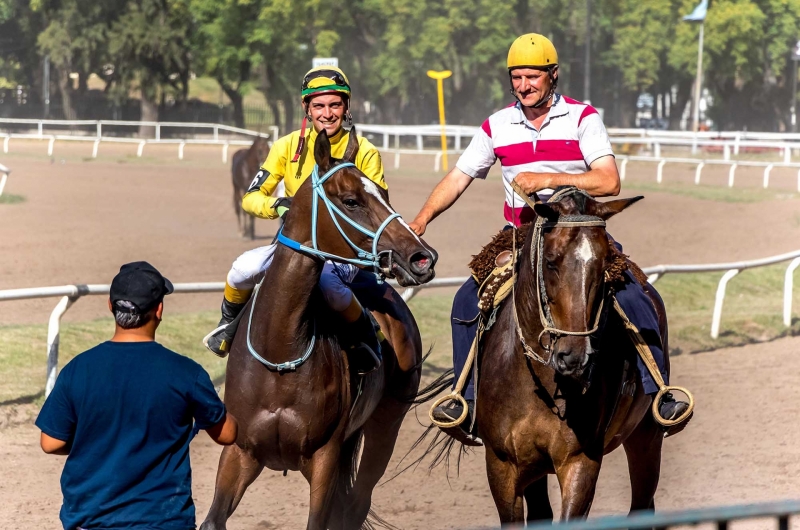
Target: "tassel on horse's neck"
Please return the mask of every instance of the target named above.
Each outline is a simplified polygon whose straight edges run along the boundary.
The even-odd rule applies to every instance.
[[[308,116],[306,115],[303,119],[301,127],[300,136],[297,149],[292,159],[292,162],[297,162],[304,148],[306,141],[305,133],[306,129]]]

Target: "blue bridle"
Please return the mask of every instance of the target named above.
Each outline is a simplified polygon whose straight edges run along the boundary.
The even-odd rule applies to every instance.
[[[328,170],[323,176],[319,177],[319,168],[316,164],[310,176],[313,190],[312,203],[312,217],[311,221],[312,233],[312,247],[305,246],[285,236],[281,230],[276,238],[278,242],[296,251],[305,253],[326,260],[330,259],[362,266],[371,266],[380,281],[385,273],[380,265],[380,257],[384,252],[389,253],[391,263],[391,251],[378,252],[377,247],[379,239],[383,232],[391,221],[402,216],[397,213],[391,213],[382,223],[375,232],[368,230],[351,219],[334,204],[326,195],[323,184],[338,171],[348,167],[357,167],[352,162],[345,162]],[[341,236],[356,253],[357,258],[347,258],[318,250],[317,231],[319,204],[321,199]],[[346,234],[337,217],[345,221],[351,226],[368,237],[372,239],[372,252],[365,251],[354,243]]]

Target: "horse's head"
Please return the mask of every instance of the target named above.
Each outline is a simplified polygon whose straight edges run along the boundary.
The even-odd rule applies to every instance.
[[[258,135],[255,139],[250,149],[254,153],[260,164],[262,164],[266,159],[270,149],[269,144],[267,138]]]
[[[368,178],[356,166],[345,166],[334,173],[322,183],[324,194],[333,206],[341,213],[342,217],[325,207],[319,197],[315,198],[316,191],[312,189],[312,178],[303,184],[293,200],[292,212],[288,218],[284,232],[299,242],[312,240],[312,202],[318,199],[317,212],[316,240],[318,250],[344,258],[355,259],[362,258],[346,239],[359,249],[379,256],[379,267],[386,276],[396,278],[401,286],[421,285],[435,276],[434,266],[438,257],[436,252],[416,235],[390,205],[387,192]],[[354,163],[360,146],[353,127],[343,159],[334,159],[331,154],[331,146],[325,131],[320,131],[315,144],[314,153],[320,177],[344,162]],[[368,234],[377,234],[377,242]]]
[[[586,384],[592,352],[589,331],[598,326],[607,293],[605,275],[614,254],[603,222],[644,197],[599,202],[580,192],[574,192],[555,202],[535,205],[536,213],[545,220],[541,233],[541,245],[532,263],[537,283],[544,288],[540,303],[545,316],[549,308],[551,332],[544,332],[540,340],[550,346],[552,367],[560,374],[574,378]]]

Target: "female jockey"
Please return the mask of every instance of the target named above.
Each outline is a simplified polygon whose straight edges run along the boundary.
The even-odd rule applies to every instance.
[[[324,129],[331,143],[331,155],[336,159],[344,156],[350,133],[342,127],[344,121],[352,123],[349,107],[351,90],[348,79],[338,67],[324,66],[311,69],[304,77],[301,90],[301,100],[305,115],[301,129],[275,141],[267,157],[242,200],[243,209],[254,216],[270,219],[284,216],[291,206],[292,197],[315,168],[314,147],[318,133]],[[322,293],[329,306],[340,315],[346,324],[342,339],[344,348],[353,353],[351,361],[359,373],[366,373],[377,368],[381,361],[379,332],[369,312],[362,307],[348,286],[359,269],[353,265],[329,262],[325,264],[319,283]],[[230,349],[236,326],[228,325],[240,314],[250,297],[255,286],[263,277],[271,262],[276,243],[245,252],[235,260],[227,277],[221,310],[222,317],[217,328],[204,339],[206,346],[218,356],[225,357]],[[359,146],[355,164],[367,177],[381,187],[387,190],[380,153],[366,138],[358,137]],[[272,194],[281,181],[285,186],[286,197],[276,198]],[[306,126],[309,119],[313,127],[306,133]]]

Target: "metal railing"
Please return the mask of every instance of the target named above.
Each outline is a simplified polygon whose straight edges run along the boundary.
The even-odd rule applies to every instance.
[[[704,132],[666,131],[656,130],[610,128],[609,132],[612,144],[619,145],[627,144],[642,145],[652,152],[654,156],[619,156],[620,160],[657,160],[663,169],[663,161],[696,163],[700,164],[729,163],[733,165],[778,166],[800,167],[791,164],[792,151],[800,149],[800,133]],[[14,125],[35,128],[35,133],[0,132],[6,154],[11,138],[48,140],[48,155],[52,156],[54,142],[59,141],[94,141],[93,154],[96,158],[100,142],[116,142],[138,143],[137,153],[140,157],[146,144],[179,144],[178,155],[182,160],[185,144],[223,145],[222,161],[227,162],[228,145],[247,145],[243,140],[223,139],[223,135],[259,136],[259,132],[220,124],[184,122],[147,122],[100,120],[41,120],[0,118],[0,129]],[[434,155],[434,171],[440,170],[441,148],[425,148],[424,138],[439,138],[442,132],[440,125],[388,125],[360,124],[356,126],[361,133],[381,137],[380,147],[383,152],[394,155],[394,167],[399,168],[401,155]],[[698,148],[719,148],[722,153],[722,160],[665,158],[661,156],[662,146],[687,147],[695,154]],[[480,128],[475,126],[447,125],[444,134],[452,140],[453,147],[447,154],[463,153],[464,141],[472,138]],[[742,149],[776,150],[782,153],[782,163],[741,161],[731,162],[733,156],[738,156]],[[152,127],[155,139],[134,138],[135,130],[128,137],[103,135],[104,128],[137,128],[141,126]],[[200,138],[166,139],[161,132],[170,129],[193,129],[209,135],[207,139]],[[401,137],[414,137],[414,148],[401,146]],[[73,128],[69,134],[52,133],[49,129]],[[273,140],[279,137],[278,127],[269,126]]]
[[[60,339],[60,325],[62,317],[73,304],[81,297],[95,295],[108,295],[111,286],[107,284],[81,284],[50,287],[30,288],[6,290],[0,290],[0,301],[32,299],[54,297],[62,297],[51,313],[48,325],[47,348],[47,376],[45,390],[45,396],[49,395],[53,388],[57,377]],[[466,281],[467,277],[435,279],[426,284],[405,288],[402,294],[403,300],[408,301],[415,296],[420,289],[439,287],[447,287],[460,286]],[[174,283],[175,293],[201,293],[224,292],[225,282],[209,282],[205,283]],[[393,286],[397,287],[396,282],[390,281]]]
[[[711,338],[718,339],[724,299],[728,282],[743,270],[771,265],[791,260],[784,274],[783,321],[785,326],[790,327],[793,301],[793,273],[800,265],[800,250],[757,260],[727,263],[694,265],[659,265],[643,268],[649,282],[654,283],[667,274],[725,271],[718,284],[712,318]],[[47,353],[47,371],[46,396],[52,390],[57,373],[60,330],[60,321],[66,311],[81,297],[91,295],[108,295],[110,286],[103,284],[92,284],[5,290],[0,290],[0,301],[53,297],[62,297],[51,313],[48,326]],[[424,285],[405,288],[402,294],[404,300],[409,301],[421,289],[437,287],[456,287],[462,285],[469,277],[465,276],[436,279]],[[212,282],[210,283],[183,283],[175,284],[175,293],[194,293],[223,292],[225,282]],[[396,286],[396,282],[389,282]]]
[[[670,527],[713,523],[718,530],[728,530],[730,522],[752,519],[776,519],[777,530],[789,530],[789,518],[800,513],[800,500],[787,500],[767,503],[737,505],[658,513],[635,513],[629,516],[610,516],[587,520],[552,523],[543,523],[528,525],[527,529],[576,530],[596,530],[647,529],[652,528],[665,529]]]
[[[728,182],[728,187],[734,187],[735,174],[738,167],[764,167],[762,186],[765,190],[769,187],[771,171],[775,168],[790,168],[798,170],[797,181],[797,189],[800,193],[800,163],[781,163],[761,161],[681,158],[677,157],[672,158],[649,156],[616,155],[619,165],[620,179],[625,181],[628,161],[649,162],[657,163],[656,172],[656,182],[661,184],[663,180],[663,168],[667,163],[676,164],[692,164],[696,165],[695,171],[694,184],[699,185],[701,180],[702,171],[706,165],[729,165]]]

